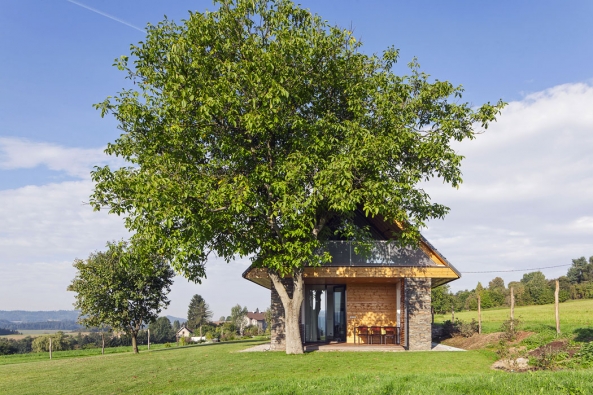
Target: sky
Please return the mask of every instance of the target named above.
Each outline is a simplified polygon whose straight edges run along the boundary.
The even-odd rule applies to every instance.
[[[451,284],[452,290],[471,289],[500,275],[506,282],[519,280],[526,269],[571,264],[571,259],[593,255],[593,28],[593,1],[580,1],[392,1],[318,0],[299,3],[332,24],[353,30],[366,53],[378,53],[392,45],[402,54],[396,71],[406,73],[405,64],[416,56],[423,70],[434,78],[465,87],[463,100],[476,106],[501,99],[509,104],[486,132],[454,147],[466,157],[462,164],[464,182],[458,190],[434,181],[422,185],[434,200],[452,208],[444,220],[432,220],[423,233],[464,276]],[[143,40],[146,23],[156,24],[165,17],[179,21],[192,12],[216,9],[210,1],[2,0],[0,4],[0,310],[46,310],[73,309],[74,294],[65,290],[76,274],[72,262],[104,248],[106,242],[127,237],[122,218],[94,211],[86,203],[93,188],[89,173],[95,165],[119,166],[123,163],[102,154],[107,144],[120,136],[115,119],[101,116],[92,106],[128,86],[124,74],[112,66],[114,58],[129,54],[129,45]],[[269,291],[241,278],[249,263],[245,258],[228,264],[212,258],[207,265],[207,279],[197,285],[177,276],[169,296],[171,303],[165,314],[185,317],[192,294],[202,294],[217,317],[230,314],[231,307],[238,303],[252,310],[269,307]],[[568,266],[541,270],[549,279],[565,274]],[[499,273],[471,272],[519,270]]]

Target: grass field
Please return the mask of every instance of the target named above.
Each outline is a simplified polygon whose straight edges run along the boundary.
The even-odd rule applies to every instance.
[[[61,331],[69,335],[74,335],[78,334],[78,331],[74,332],[61,330],[18,330],[19,334],[1,335],[0,337],[16,339],[20,339],[24,338],[28,336],[35,337],[44,335],[49,334],[53,334]],[[83,334],[89,332],[82,332]]]
[[[572,334],[589,328],[593,328],[593,299],[569,301],[559,304],[561,331],[567,334]],[[515,308],[515,318],[519,318],[523,323],[522,328],[528,331],[539,332],[552,330],[555,331],[555,325],[554,304],[549,305],[531,306],[523,306]],[[483,332],[488,333],[499,331],[503,321],[509,319],[510,310],[507,306],[506,308],[501,308],[482,310],[482,314]],[[477,320],[478,316],[477,311],[465,311],[461,312],[455,312],[455,318],[470,322],[472,318]],[[435,322],[441,322],[451,319],[451,314],[444,315],[435,315]]]
[[[56,352],[52,361],[48,360],[47,353],[5,356],[0,358],[0,394],[128,394],[279,394],[549,394],[593,394],[593,369],[530,372],[521,374],[493,371],[490,367],[497,357],[494,352],[487,350],[460,352],[437,352],[363,353],[341,352],[328,353],[316,352],[298,356],[288,356],[281,352],[239,353],[239,350],[261,343],[261,341],[242,341],[242,342],[192,346],[181,348],[165,348],[161,345],[153,345],[149,353],[143,346],[139,355],[132,354],[129,347],[108,348],[102,357],[99,349]],[[583,333],[593,334],[593,300],[566,302],[560,305],[562,329],[568,338]],[[541,342],[545,342],[554,327],[553,305],[517,307],[515,313],[524,323],[524,329],[537,332]],[[483,310],[483,323],[486,332],[498,331],[500,325],[508,316],[508,309]],[[477,317],[477,312],[460,312],[455,316],[467,321]],[[436,316],[437,323],[451,316]]]
[[[259,342],[230,343],[182,348],[172,348],[135,354],[129,353],[41,361],[0,366],[0,394],[122,394],[126,393],[143,394],[242,394],[247,393],[270,394],[390,394],[402,393],[423,394],[529,394],[552,393],[582,394],[593,393],[592,370],[515,374],[493,371],[489,368],[496,358],[494,353],[486,351],[452,352],[438,352],[362,353],[338,352],[328,353],[316,352],[298,356],[288,356],[281,352],[241,353],[236,352]]]

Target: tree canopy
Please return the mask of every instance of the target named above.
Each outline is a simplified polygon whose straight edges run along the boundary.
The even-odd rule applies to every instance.
[[[77,275],[67,289],[76,293],[75,307],[80,310],[79,322],[88,327],[109,326],[115,330],[122,331],[131,336],[134,352],[138,352],[136,341],[136,336],[144,324],[155,320],[163,307],[169,304],[167,297],[173,281],[174,272],[162,258],[155,255],[147,255],[135,249],[125,242],[109,242],[106,251],[93,252],[86,260],[76,259],[73,265],[77,270]]]
[[[327,224],[334,219],[345,220],[357,209],[404,225],[398,240],[413,244],[428,219],[444,217],[449,208],[433,202],[418,183],[436,177],[455,187],[462,183],[460,165],[462,158],[449,143],[474,138],[476,129],[486,128],[503,106],[502,102],[474,107],[460,101],[463,88],[445,81],[431,80],[413,59],[408,76],[397,76],[392,69],[398,58],[398,50],[389,47],[380,55],[366,55],[350,30],[328,25],[322,18],[285,0],[220,0],[216,12],[192,13],[181,25],[167,19],[147,29],[146,41],[131,46],[131,57],[123,56],[115,63],[136,84],[134,89],[124,90],[96,105],[103,115],[112,114],[119,123],[122,134],[105,152],[122,157],[132,165],[113,170],[107,166],[96,168],[92,175],[96,185],[90,200],[95,209],[108,208],[110,212],[125,216],[126,226],[147,251],[156,251],[187,277],[198,282],[205,276],[205,264],[211,251],[228,261],[238,255],[250,257],[256,266],[267,268],[287,313],[288,339],[298,332],[295,320],[302,301],[300,290],[291,300],[279,280],[282,276],[292,277],[299,291],[304,265],[320,265],[332,259],[328,253],[318,254],[324,240],[333,236]]]
[[[188,310],[187,318],[186,327],[193,330],[206,324],[207,324],[212,317],[212,313],[209,309],[209,305],[205,301],[201,295],[195,294],[192,298],[189,305]]]

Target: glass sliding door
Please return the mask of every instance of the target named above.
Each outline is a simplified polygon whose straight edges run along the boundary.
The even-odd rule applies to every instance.
[[[311,285],[306,286],[305,309],[305,342],[324,342],[327,340],[326,321],[326,290],[324,285]]]
[[[332,340],[341,341],[346,341],[346,315],[345,292],[345,285],[336,286],[332,285],[306,285],[305,290],[305,343],[318,342],[324,342]]]
[[[333,334],[334,340],[345,342],[346,340],[346,314],[345,291],[345,286],[334,286],[333,289]]]

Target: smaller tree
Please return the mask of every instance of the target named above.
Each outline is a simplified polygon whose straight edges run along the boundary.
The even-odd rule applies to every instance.
[[[225,316],[221,316],[219,319],[220,322],[225,322],[226,320]]]
[[[186,327],[192,330],[199,328],[204,325],[208,323],[212,316],[212,313],[209,309],[209,305],[205,301],[201,295],[195,294],[192,298],[188,309],[188,313]],[[200,336],[202,335],[200,332]]]
[[[172,327],[175,335],[179,330],[181,328],[181,324],[180,324],[179,320],[175,320],[173,323]]]
[[[163,343],[168,342],[174,340],[175,336],[175,332],[172,327],[170,321],[167,317],[159,317],[157,320],[149,325],[149,328],[151,332],[151,342],[153,339],[155,343]]]
[[[448,284],[444,284],[435,288],[431,292],[431,304],[437,314],[444,314],[450,311],[452,307],[452,296],[450,293],[450,288]]]
[[[167,297],[173,281],[174,273],[166,262],[156,255],[148,255],[123,242],[107,242],[107,251],[93,253],[85,260],[76,259],[73,265],[79,272],[67,289],[76,293],[74,306],[80,310],[79,322],[87,327],[96,327],[107,325],[116,330],[122,331],[130,336],[134,353],[138,353],[137,336],[145,322],[154,322],[162,308],[169,304]]]
[[[236,306],[232,307],[231,312],[231,321],[234,323],[235,327],[239,328],[239,332],[241,336],[243,336],[243,332],[245,325],[245,321],[244,319],[248,312],[247,307],[241,307],[238,303]]]

